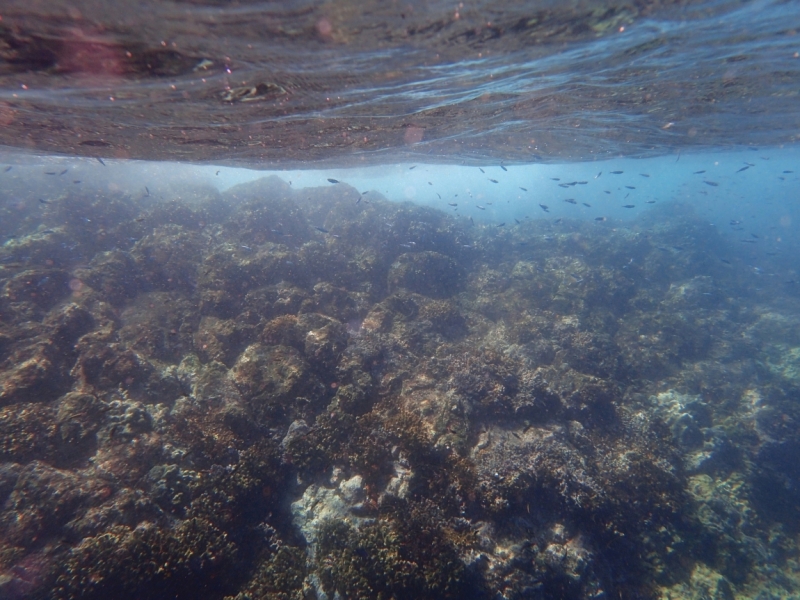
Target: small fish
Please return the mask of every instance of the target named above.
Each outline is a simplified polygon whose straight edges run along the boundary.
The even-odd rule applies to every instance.
[[[362,200],[362,196],[358,196],[360,197],[356,200],[356,205],[360,204],[361,200]]]
[[[611,171],[611,174],[617,174],[615,175],[622,174],[623,174],[623,171]]]
[[[609,194],[611,194],[611,191],[604,190],[604,193]]]
[[[584,203],[586,202],[582,203],[583,205],[587,207],[591,207],[592,206],[588,203]]]
[[[746,170],[750,168],[749,164],[748,166],[745,166],[737,170],[736,173],[738,173]]]
[[[146,194],[147,198],[148,197],[150,196],[150,192],[147,186],[145,186]]]
[[[479,166],[479,171],[480,169],[481,173],[485,174],[485,171],[481,168]]]
[[[586,181],[578,181],[574,183],[577,183],[579,185],[585,185],[589,183]]]
[[[753,233],[751,233],[751,236],[754,238],[759,239],[759,236]]]
[[[326,229],[322,227],[315,226],[314,228],[322,233],[324,233],[326,234],[330,232]]]
[[[602,174],[604,172],[600,171],[595,177],[595,179],[599,178]]]
[[[653,204],[657,202],[654,200],[646,200],[648,201],[644,201],[648,204]]]
[[[512,435],[518,439],[522,439],[520,435],[518,433],[514,432],[512,432]]]
[[[790,174],[795,172],[791,170],[790,170],[784,170],[783,173],[786,174]],[[7,171],[12,167],[7,167],[6,171]]]
[[[748,161],[743,161],[745,165],[746,165],[750,167],[754,167],[755,165],[755,164],[747,162]]]
[[[570,184],[563,183],[558,185],[560,186],[558,187],[566,188],[570,187]]]
[[[724,259],[720,259],[721,261],[722,262],[729,265],[732,264],[731,261]]]
[[[3,172],[6,173],[10,171],[13,167],[11,166],[6,166]]]
[[[640,176],[647,178],[651,177],[650,176],[649,174],[645,173],[640,173]]]
[[[216,172],[216,176],[218,176],[220,172],[218,169]]]
[[[54,172],[47,172],[44,174],[51,175],[55,175],[58,173]]]
[[[437,195],[440,200],[441,198],[441,196],[438,192]]]
[[[518,220],[519,219],[514,218],[514,220],[518,225],[522,223]]]
[[[554,177],[549,179],[552,179],[550,180],[556,181],[560,181],[560,178]]]
[[[539,205],[542,209],[545,212],[549,212],[549,208],[548,206],[543,204],[539,204]]]
[[[505,172],[507,172],[508,171],[506,167],[502,165],[500,165],[500,168]]]
[[[416,165],[409,167],[409,170],[412,170],[416,168]]]
[[[756,240],[748,239],[743,239],[739,241],[743,243],[747,243],[754,244],[758,242]]]
[[[570,274],[571,277],[578,283],[583,281],[583,278],[581,278],[573,274]]]
[[[49,204],[49,201],[45,200],[40,198],[39,201],[40,203],[45,204]]]
[[[625,188],[630,189],[637,189],[633,186],[625,186]]]
[[[96,157],[97,161],[100,162],[101,165],[106,166],[106,164],[101,157]]]
[[[527,189],[523,187],[519,187],[519,189],[525,192],[529,191]]]
[[[448,203],[449,206],[452,206],[455,207],[459,205],[456,203]]]
[[[427,184],[432,186],[433,184],[431,182],[427,182],[429,183]]]
[[[477,208],[480,210],[485,210],[485,207],[484,207],[480,205],[476,205],[476,209]]]
[[[629,204],[621,206],[624,208],[628,208],[628,209],[636,207],[634,206],[636,205]]]
[[[568,199],[564,199],[564,203],[565,202],[575,205],[573,204],[577,204],[576,203],[575,199],[569,198]]]
[[[553,221],[554,224],[558,224],[562,222],[562,218],[559,218]],[[553,239],[551,238],[546,238],[549,239]]]
[[[707,172],[705,170],[701,170],[699,171],[693,172],[693,174],[703,174]]]
[[[713,187],[717,187],[719,184],[716,182],[705,180],[702,182]]]
[[[59,174],[61,176],[67,173],[68,171],[68,169],[66,169],[62,170]]]
[[[334,179],[332,178],[328,178],[327,181],[333,184],[337,184],[340,183],[339,180]]]
[[[497,225],[498,228],[503,227],[507,224],[504,222]]]
[[[498,180],[493,179],[489,178],[489,181],[496,184],[498,183]]]
[[[81,180],[73,180],[73,184],[77,184],[81,183]]]
[[[252,251],[252,248],[246,245],[241,245],[241,248],[246,250],[248,251]]]

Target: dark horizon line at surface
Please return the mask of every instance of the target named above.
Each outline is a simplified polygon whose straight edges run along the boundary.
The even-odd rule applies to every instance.
[[[408,164],[477,167],[490,167],[494,166],[517,167],[576,165],[617,160],[672,159],[676,162],[703,155],[710,156],[743,151],[762,152],[783,151],[800,148],[800,143],[773,145],[738,145],[706,147],[701,146],[652,149],[635,154],[595,154],[570,158],[535,155],[529,156],[527,160],[489,156],[451,155],[416,152],[407,149],[387,148],[384,152],[367,155],[322,158],[318,160],[257,160],[242,158],[199,159],[195,160],[171,156],[160,158],[136,157],[118,157],[100,152],[88,154],[68,154],[56,152],[31,151],[21,148],[0,145],[0,163],[7,165],[34,166],[43,160],[65,161],[98,160],[112,164],[123,162],[165,162],[200,167],[220,167],[270,172],[337,169],[353,169]]]
[[[800,62],[794,33],[800,28],[800,13],[782,2],[583,2],[494,5],[483,1],[461,8],[449,4],[395,6],[373,1],[356,5],[344,0],[283,11],[272,4],[246,5],[229,10],[197,3],[154,3],[145,10],[113,4],[99,6],[87,0],[38,6],[13,0],[3,7],[0,35],[0,144],[40,153],[246,165],[361,165],[391,162],[397,155],[459,161],[556,162],[618,156],[652,156],[679,150],[795,143],[800,126],[796,95],[800,79]]]

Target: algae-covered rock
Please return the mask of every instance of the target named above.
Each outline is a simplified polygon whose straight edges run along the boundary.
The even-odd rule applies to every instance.
[[[532,218],[498,227],[335,184],[297,190],[273,177],[218,193],[198,188],[175,188],[134,201],[128,193],[69,191],[31,209],[23,202],[0,228],[17,227],[0,251],[0,598],[180,598],[296,600],[350,598],[561,598],[791,597],[800,586],[797,574],[800,475],[794,457],[800,452],[796,300],[784,279],[738,268],[742,247],[731,245],[688,207],[665,209],[625,224]]]
[[[254,413],[267,422],[286,419],[290,421],[315,407],[324,397],[324,388],[300,353],[293,348],[285,346],[267,346],[257,343],[247,347],[237,360],[231,370],[232,377],[246,403]]]
[[[389,290],[397,290],[403,288],[427,296],[438,298],[446,298],[451,296],[459,290],[463,283],[463,275],[459,266],[453,259],[437,252],[430,251],[406,253],[400,256],[390,269],[388,277]]]

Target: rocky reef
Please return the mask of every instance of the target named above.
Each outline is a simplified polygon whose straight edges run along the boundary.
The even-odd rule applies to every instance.
[[[198,598],[236,600],[619,598],[800,598],[800,295],[791,282],[765,278],[745,267],[746,256],[684,205],[656,207],[631,223],[531,220],[503,228],[359,192],[345,184],[298,191],[273,176],[225,191],[188,185],[179,198],[134,198],[119,190],[90,193],[71,188],[43,202],[23,189],[0,191],[0,491],[0,597],[11,599]]]

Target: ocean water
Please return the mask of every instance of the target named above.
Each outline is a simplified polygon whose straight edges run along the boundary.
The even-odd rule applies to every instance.
[[[0,14],[0,599],[204,598],[233,600],[436,599],[800,599],[800,147],[800,10],[794,2],[315,2],[26,3],[9,0]]]

